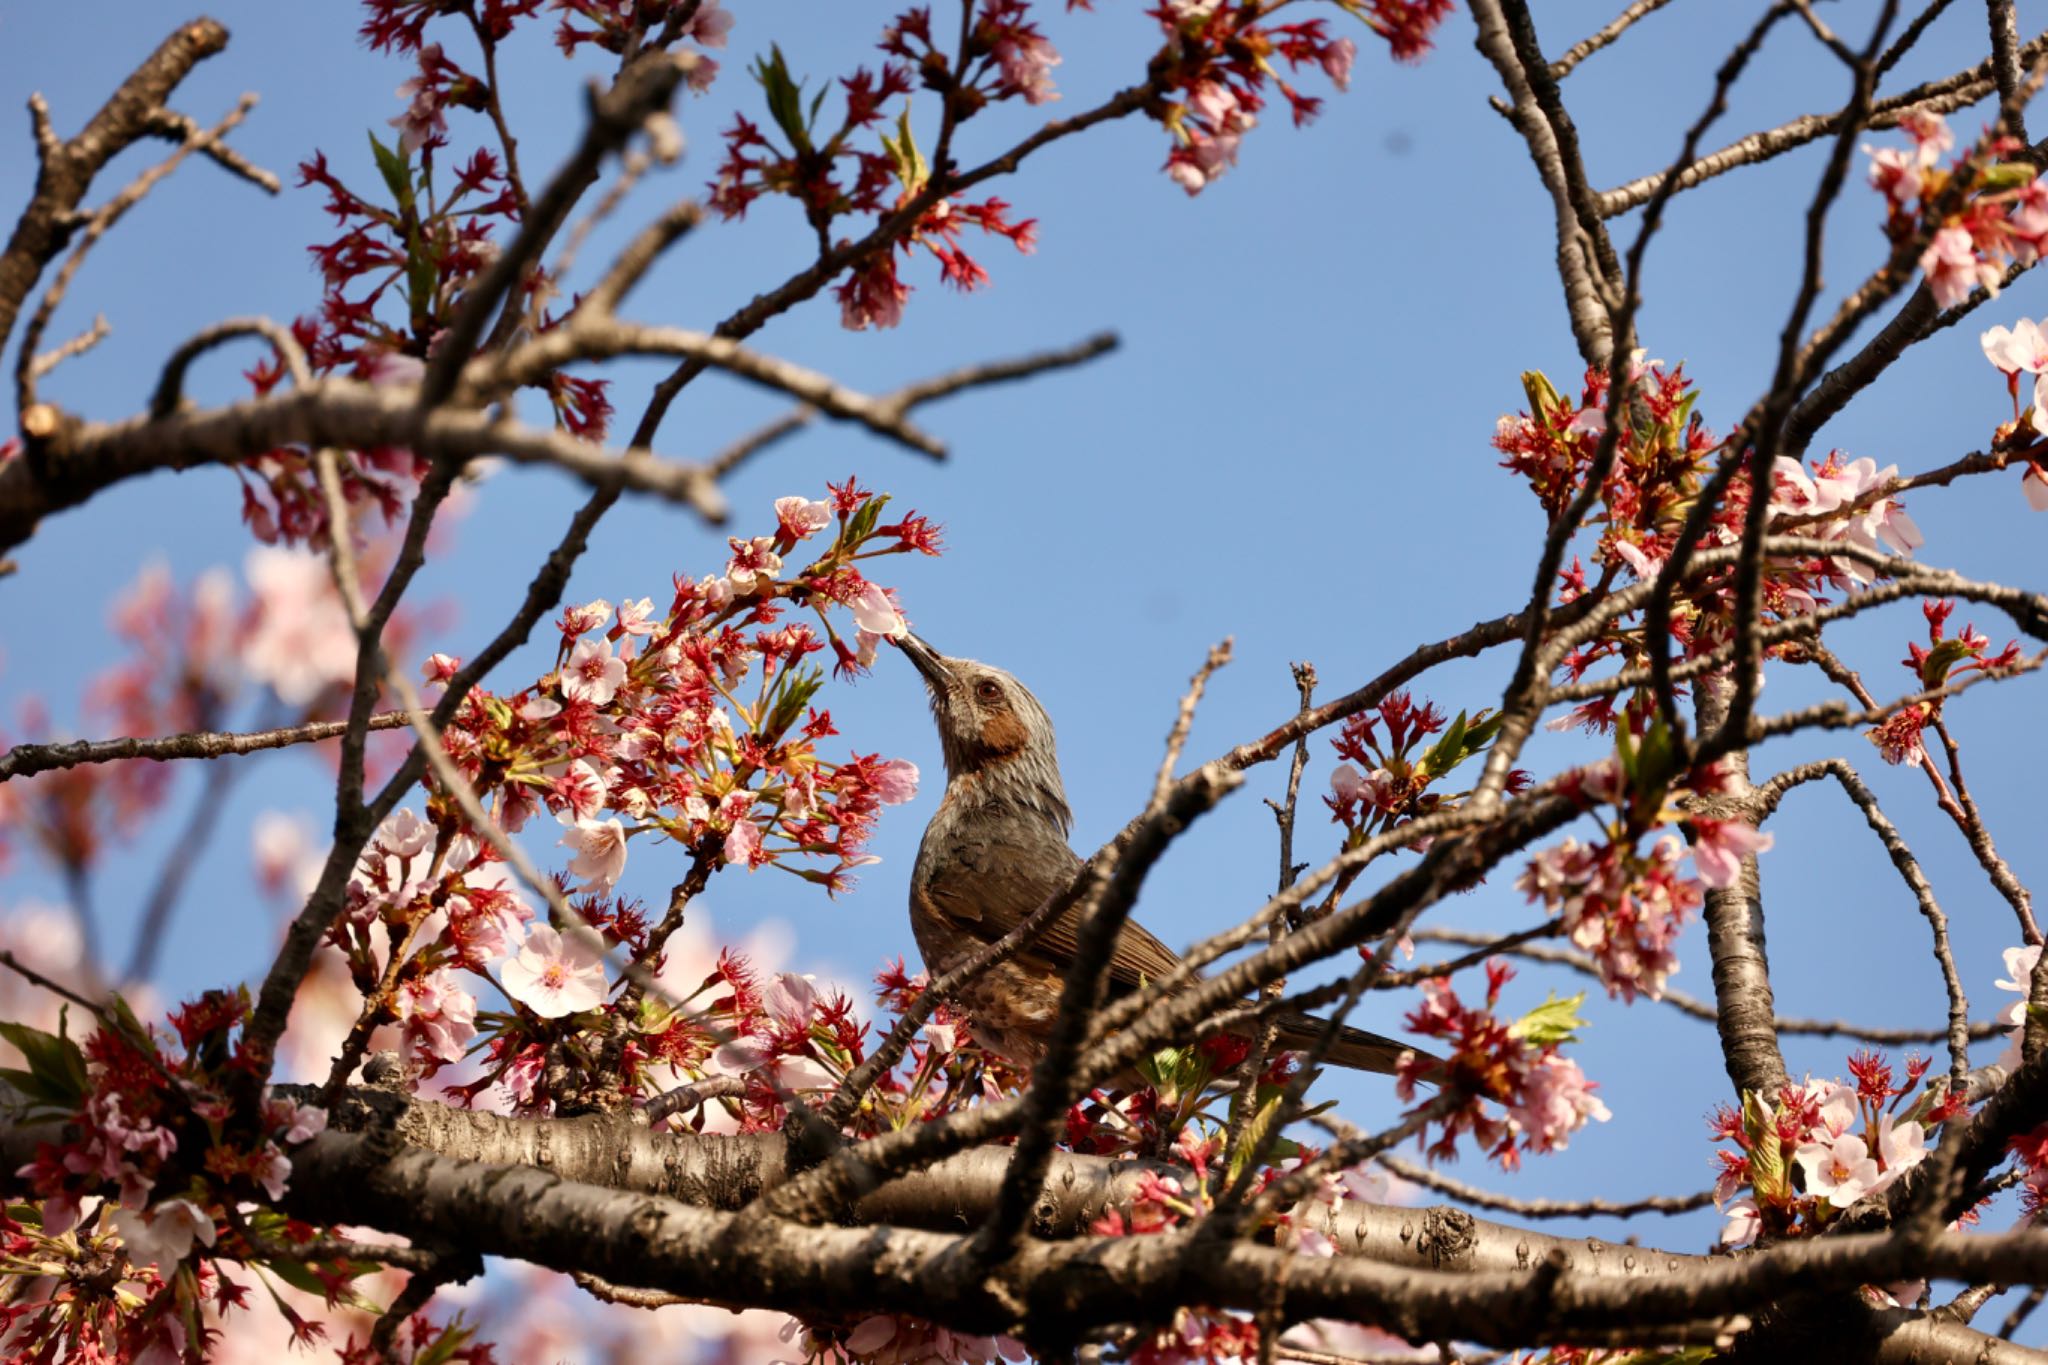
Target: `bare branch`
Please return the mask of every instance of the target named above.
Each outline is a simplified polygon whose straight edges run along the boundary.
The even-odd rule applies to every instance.
[[[74,248],[47,289],[24,330],[17,357],[16,380],[17,411],[25,414],[36,405],[37,379],[49,366],[39,366],[37,355],[43,333],[92,247],[160,182],[171,174],[191,152],[216,144],[241,122],[256,102],[254,95],[244,95],[239,105],[209,130],[198,130],[165,160],[143,171],[109,201],[89,215]]]
[[[1565,967],[1597,981],[1601,979],[1598,965],[1590,957],[1574,951],[1531,943],[1512,943],[1492,935],[1431,926],[1415,928],[1410,934],[1415,940],[1462,944],[1550,965]],[[1778,1034],[1843,1037],[1886,1046],[1943,1042],[1948,1036],[1945,1029],[1884,1029],[1838,1020],[1824,1020],[1779,1016],[1772,1023]],[[1714,1006],[1687,993],[1667,986],[1657,1000],[1685,1014],[1709,1023],[1717,1021]],[[1970,1038],[1985,1041],[2003,1032],[1997,1025],[1970,1025]]]
[[[212,759],[340,738],[347,727],[346,721],[317,721],[251,732],[196,732],[151,739],[133,738],[48,744],[22,744],[0,754],[0,781],[86,764],[142,759],[161,762],[183,759]],[[371,716],[368,727],[375,730],[401,728],[409,722],[403,712],[392,711]]]
[[[1942,975],[1948,999],[1948,1043],[1951,1056],[1950,1080],[1953,1091],[1964,1090],[1969,1069],[1968,1045],[1970,1033],[1967,1000],[1955,965],[1948,938],[1947,920],[1923,871],[1898,830],[1884,814],[1873,795],[1851,765],[1839,758],[1826,760],[1820,766],[1837,781],[1862,812],[1873,832],[1877,835],[1928,922],[1933,936],[1933,951]]]
[[[1639,20],[1665,6],[1671,0],[1634,0],[1616,18],[1570,48],[1550,65],[1552,79],[1561,80],[1586,58],[1610,45]]]
[[[1690,162],[1680,174],[1677,189],[1684,191],[1731,170],[1765,161],[1841,130],[1850,111],[1846,107],[1828,115],[1805,115],[1771,129],[1759,131]],[[1973,105],[1997,92],[1989,59],[1979,65],[1873,103],[1863,126],[1868,129],[1893,128],[1906,111],[1917,108],[1942,115]],[[1661,173],[1643,176],[1598,195],[1602,216],[1612,217],[1646,202],[1661,179]],[[2048,32],[2031,39],[2022,51],[2022,61],[2031,62],[2048,49]],[[1912,36],[1910,29],[1900,41]]]
[[[152,117],[198,62],[223,50],[229,37],[225,28],[211,19],[201,19],[178,28],[127,78],[78,135],[60,143],[52,129],[47,106],[38,95],[30,103],[34,137],[40,163],[34,196],[16,223],[0,260],[0,344],[11,334],[20,309],[44,269],[62,248],[77,225],[73,216],[94,179],[109,160],[150,131]]]
[[[1630,1218],[1649,1213],[1672,1216],[1711,1206],[1715,1201],[1711,1188],[1684,1196],[1647,1196],[1633,1201],[1616,1201],[1598,1197],[1580,1200],[1522,1199],[1499,1194],[1455,1179],[1387,1152],[1373,1159],[1399,1178],[1451,1197],[1469,1205],[1531,1218],[1579,1218],[1595,1216]]]

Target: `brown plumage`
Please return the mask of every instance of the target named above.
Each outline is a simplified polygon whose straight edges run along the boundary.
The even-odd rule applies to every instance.
[[[985,945],[1000,939],[1070,881],[1081,863],[1067,843],[1071,817],[1059,771],[1053,726],[1041,703],[1009,673],[975,661],[944,657],[913,634],[899,643],[928,685],[948,777],[945,793],[924,834],[911,880],[911,924],[926,966],[935,977],[949,971]],[[1028,948],[983,974],[959,993],[978,1043],[1022,1066],[1036,1064],[1057,1013],[1065,972],[1077,950],[1079,910],[1068,910]],[[1180,963],[1177,954],[1144,928],[1127,920],[1120,932],[1109,967],[1109,990],[1116,997],[1163,978]],[[1392,1074],[1406,1045],[1362,1030],[1344,1027],[1326,1059],[1340,1066]],[[1279,1020],[1279,1045],[1304,1050],[1322,1033],[1323,1020],[1292,1014]]]

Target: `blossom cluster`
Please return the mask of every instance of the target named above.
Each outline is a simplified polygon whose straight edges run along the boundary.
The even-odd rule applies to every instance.
[[[124,657],[93,675],[82,690],[83,714],[97,729],[137,737],[218,730],[251,715],[259,727],[330,717],[344,704],[355,679],[356,641],[327,566],[312,554],[258,545],[245,556],[243,598],[230,571],[218,567],[181,586],[162,563],[147,564],[111,606],[108,622],[127,646]],[[157,762],[83,763],[0,783],[0,868],[6,864],[11,836],[24,836],[48,861],[71,877],[92,872],[109,849],[127,842],[169,796],[175,770]],[[59,725],[40,699],[30,695],[20,702],[13,739],[41,741]],[[435,609],[400,608],[387,631],[388,649],[404,652]],[[361,567],[373,575],[388,548],[382,541],[371,544]]]
[[[1745,1092],[1740,1109],[1723,1105],[1710,1120],[1715,1140],[1732,1145],[1716,1152],[1719,1168],[1714,1194],[1727,1219],[1721,1238],[1723,1246],[1745,1247],[1758,1239],[1811,1235],[1822,1231],[1862,1199],[1880,1194],[1927,1157],[1929,1134],[1968,1108],[1943,1078],[1920,1088],[1930,1064],[1925,1057],[1909,1056],[1901,1078],[1882,1054],[1864,1050],[1848,1059],[1851,1080],[1811,1080],[1787,1084],[1774,1096]]]
[[[1768,850],[1774,839],[1746,823],[1675,810],[1673,774],[1665,771],[1671,752],[1661,726],[1637,709],[1616,726],[1617,755],[1569,773],[1561,790],[1590,809],[1613,807],[1601,822],[1601,838],[1587,845],[1572,837],[1533,856],[1515,884],[1528,898],[1559,918],[1572,942],[1592,956],[1610,996],[1660,998],[1667,979],[1678,967],[1674,946],[1682,927],[1703,902],[1705,888],[1733,885],[1744,859]],[[1682,776],[1692,804],[1725,788],[1724,766],[1712,763]],[[1682,818],[1693,836],[1689,851],[1669,832],[1642,847],[1650,834]],[[1694,876],[1680,871],[1688,851],[1694,863]]]
[[[1928,624],[1928,645],[1909,641],[1907,658],[1901,661],[1922,689],[1938,689],[1960,674],[2011,667],[2021,656],[2017,642],[2010,640],[2003,650],[1992,652],[1990,639],[1968,624],[1954,637],[1946,636],[1946,623],[1955,608],[1953,601],[1942,599],[1923,603],[1922,611]],[[1923,761],[1922,731],[1940,717],[1942,702],[1938,699],[1903,706],[1865,733],[1888,764],[1917,764]]]
[[[431,792],[424,815],[405,807],[388,816],[362,854],[330,941],[343,952],[372,1024],[397,1023],[413,1072],[428,1077],[477,1046],[489,1046],[488,1083],[500,1084],[523,1109],[544,1109],[571,1100],[617,1104],[639,1092],[639,1063],[658,1055],[671,1066],[700,1064],[718,1028],[732,1036],[736,1022],[673,1017],[636,987],[612,1001],[611,953],[658,971],[666,930],[652,928],[638,903],[616,893],[633,848],[668,841],[685,850],[698,882],[720,868],[779,868],[836,893],[850,886],[881,808],[909,800],[918,784],[914,765],[872,754],[827,761],[818,746],[835,732],[829,713],[811,706],[826,676],[809,656],[830,652],[840,673],[865,670],[884,641],[908,629],[892,595],[858,566],[884,555],[939,552],[937,528],[915,514],[884,524],[886,502],[849,479],[823,499],[780,498],[773,534],[730,538],[724,572],[697,579],[678,575],[665,611],[649,598],[587,601],[562,611],[555,667],[530,687],[503,698],[480,689],[466,693],[441,738],[498,828],[516,835],[542,812],[554,817],[569,861],[559,881],[570,916],[545,918],[445,790]],[[510,1014],[479,1014],[472,978],[491,980],[516,1007]],[[424,668],[429,683],[451,680],[460,664],[438,654]],[[565,1063],[612,1038],[610,1066]],[[559,1094],[568,1077],[605,1088],[599,1096]],[[784,558],[804,547],[817,553],[807,568],[785,572]],[[735,972],[733,1009],[747,1000]]]
[[[1614,459],[1588,519],[1602,530],[1592,557],[1602,576],[1594,583],[1577,559],[1563,575],[1562,596],[1568,602],[1610,587],[1624,572],[1647,582],[1660,575],[1726,443],[1709,432],[1696,411],[1698,394],[1682,371],[1636,354],[1629,368],[1629,389],[1617,407],[1615,431],[1608,432],[1609,376],[1603,367],[1590,368],[1577,400],[1566,399],[1540,371],[1523,375],[1528,410],[1499,420],[1493,440],[1506,468],[1528,482],[1553,524],[1581,496],[1599,448],[1611,439]],[[1773,463],[1767,531],[1837,542],[1868,552],[1909,555],[1923,538],[1892,491],[1897,469],[1835,451],[1810,469],[1784,456]],[[1767,615],[1781,620],[1808,614],[1829,600],[1825,594],[1869,583],[1877,575],[1857,558],[1826,554],[1768,557],[1762,591]],[[1689,657],[1710,652],[1733,633],[1733,567],[1691,576],[1674,595],[1669,632]],[[1627,616],[1566,655],[1561,670],[1574,683],[1602,660],[1637,668],[1647,660],[1646,642]],[[1747,482],[1737,478],[1715,510],[1694,550],[1734,545],[1741,540],[1749,500]],[[1615,721],[1614,702],[1596,698],[1558,724],[1609,730]]]
[[[1955,145],[1955,136],[1941,116],[1922,108],[1902,113],[1898,124],[1910,143],[1908,147],[1865,147],[1871,159],[1870,182],[1887,201],[1886,232],[1893,242],[1926,241],[1917,261],[1938,307],[1949,308],[1965,300],[1977,287],[1996,297],[2009,262],[2028,266],[2038,259],[2048,235],[2048,181],[2023,159],[2024,142],[1989,131],[1945,169],[1938,163]]]
[[[368,0],[361,34],[370,47],[411,57],[415,72],[396,89],[402,110],[389,120],[391,140],[369,135],[378,189],[353,188],[319,151],[299,165],[300,186],[321,191],[339,235],[309,248],[324,284],[320,309],[295,321],[292,332],[315,377],[337,376],[384,386],[415,384],[469,291],[526,215],[528,193],[516,174],[510,145],[454,151],[450,111],[466,111],[490,131],[503,95],[482,72],[467,69],[427,31],[436,19],[462,19],[460,33],[478,44],[484,72],[495,72],[497,46],[543,8],[543,0],[484,0],[477,6],[454,6],[435,0]],[[308,446],[287,444],[238,464],[245,522],[265,543],[325,544],[328,514]],[[379,447],[343,452],[338,467],[342,492],[358,525],[373,513],[389,522],[401,512],[426,472],[426,463],[409,449]],[[548,7],[564,11],[557,40],[570,53],[586,41],[617,51],[670,18],[667,4],[626,4],[616,0],[574,0]],[[613,415],[606,382],[553,371],[537,381],[560,427],[585,439],[602,439]],[[505,315],[518,326],[495,331],[491,341],[530,337],[557,324],[560,285],[546,265],[534,263],[512,284]],[[666,43],[722,47],[732,18],[712,0],[677,9]],[[272,392],[286,378],[284,359],[275,355],[246,373],[258,396]],[[687,79],[700,91],[714,79],[718,64],[697,52]]]
[[[2021,318],[2010,328],[1997,324],[1982,333],[1979,341],[1989,362],[2005,376],[2013,405],[2013,421],[1998,428],[1995,439],[2000,446],[2025,452],[2020,462],[2022,492],[2032,510],[2048,512],[2048,457],[2043,456],[2043,430],[2048,424],[2048,368],[2048,337],[2034,320]],[[2035,375],[2030,404],[2023,411],[2019,402],[2021,374]]]
[[[1418,1084],[1427,1083],[1460,1100],[1456,1107],[1435,1121],[1441,1132],[1427,1150],[1436,1159],[1454,1158],[1459,1139],[1466,1134],[1505,1170],[1517,1169],[1524,1154],[1564,1150],[1571,1135],[1590,1121],[1606,1121],[1611,1115],[1578,1064],[1558,1051],[1584,1024],[1574,1014],[1584,996],[1550,1000],[1516,1021],[1504,1022],[1496,1013],[1503,987],[1515,974],[1505,959],[1493,958],[1486,963],[1486,1003],[1478,1008],[1464,1004],[1446,977],[1423,982],[1423,1002],[1405,1018],[1408,1029],[1444,1044],[1446,1055],[1439,1061],[1411,1053],[1402,1061],[1396,1089],[1404,1101],[1415,1100]]]
[[[0,1025],[0,1034],[23,1055],[25,1067],[5,1073],[10,1086],[28,1104],[28,1115],[63,1119],[63,1138],[38,1144],[34,1159],[15,1173],[41,1202],[0,1219],[0,1238],[10,1263],[58,1277],[63,1293],[13,1296],[0,1311],[0,1332],[24,1358],[52,1358],[61,1348],[75,1358],[156,1360],[199,1358],[214,1330],[198,1326],[200,1308],[209,1302],[221,1312],[240,1305],[249,1288],[206,1259],[212,1253],[251,1264],[270,1262],[279,1245],[309,1242],[315,1230],[265,1208],[250,1216],[236,1212],[248,1202],[272,1206],[284,1196],[292,1170],[291,1153],[326,1127],[324,1110],[266,1094],[251,1113],[236,1108],[237,1075],[246,1069],[237,1041],[250,999],[240,990],[209,992],[169,1015],[176,1042],[138,1020],[118,996],[81,1046],[61,1026],[55,1035],[17,1024]],[[340,1296],[362,1269],[337,1260],[319,1266],[330,1299]],[[295,1265],[289,1276],[312,1279]]]
[[[1346,847],[1356,847],[1371,835],[1456,804],[1465,793],[1447,794],[1433,789],[1453,770],[1488,748],[1500,728],[1500,718],[1483,710],[1472,716],[1462,712],[1449,721],[1433,702],[1416,703],[1406,691],[1393,693],[1375,707],[1346,718],[1332,744],[1341,761],[1330,775],[1330,794],[1323,798],[1335,821],[1347,829]],[[1509,782],[1510,791],[1519,792],[1527,786],[1527,774],[1517,771]],[[1433,744],[1423,744],[1432,735],[1442,735]],[[1427,848],[1427,839],[1416,844],[1417,849]]]

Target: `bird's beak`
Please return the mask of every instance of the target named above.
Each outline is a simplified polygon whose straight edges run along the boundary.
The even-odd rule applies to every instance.
[[[914,633],[907,633],[895,642],[932,688],[942,691],[951,685],[951,676],[944,657]]]

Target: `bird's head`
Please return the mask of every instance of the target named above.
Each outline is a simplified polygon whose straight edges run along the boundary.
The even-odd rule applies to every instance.
[[[978,661],[942,655],[914,633],[896,641],[926,682],[950,786],[970,779],[991,797],[1001,795],[1043,806],[1065,827],[1070,821],[1059,773],[1054,730],[1049,714],[1031,692],[1010,673]]]

